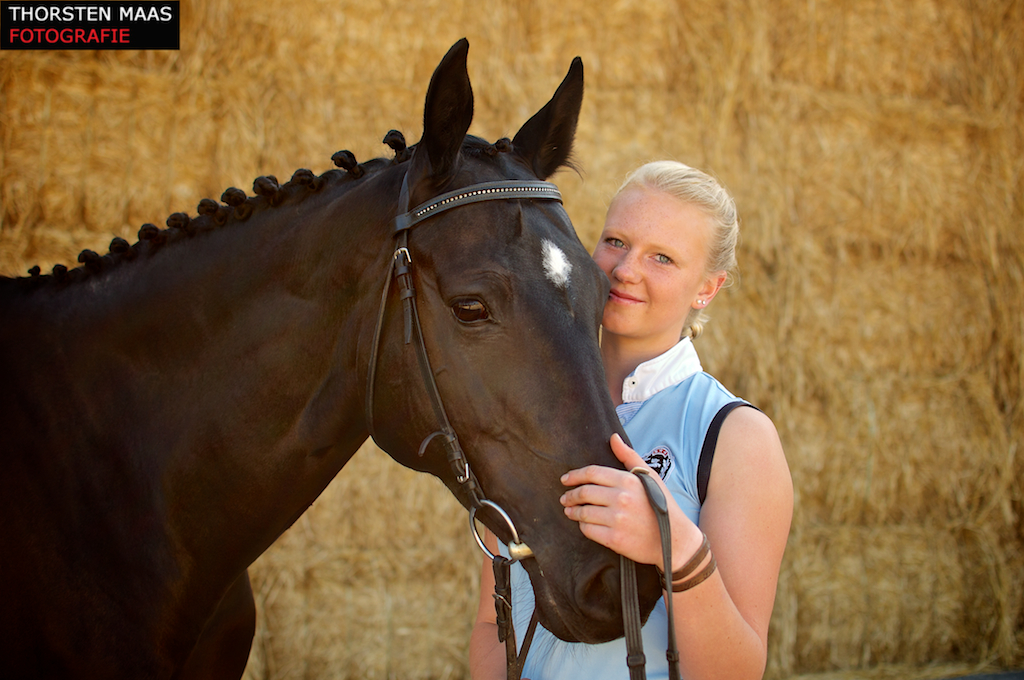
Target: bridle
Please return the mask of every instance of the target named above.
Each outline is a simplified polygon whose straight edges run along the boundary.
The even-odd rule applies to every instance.
[[[534,180],[506,180],[480,183],[440,195],[409,211],[409,181],[406,174],[400,193],[398,214],[393,222],[394,252],[390,260],[377,317],[369,364],[366,403],[366,416],[369,432],[373,435],[373,400],[381,334],[392,280],[396,280],[403,307],[405,345],[412,343],[414,334],[419,367],[439,429],[428,435],[419,446],[418,455],[422,457],[433,439],[440,439],[454,476],[469,500],[471,528],[478,543],[483,546],[475,525],[475,512],[484,507],[491,508],[506,522],[513,537],[508,549],[519,559],[531,556],[532,552],[527,545],[519,540],[519,534],[507,513],[495,503],[484,497],[446,412],[427,354],[417,307],[412,271],[413,263],[408,244],[409,232],[418,224],[434,216],[461,206],[492,200],[536,199],[561,201],[561,195],[555,184]]]
[[[497,504],[485,497],[447,415],[427,354],[417,307],[412,271],[413,263],[408,244],[409,231],[421,222],[449,210],[474,203],[495,200],[533,199],[562,201],[557,185],[540,180],[505,180],[480,183],[441,195],[409,210],[409,190],[407,174],[401,188],[397,215],[393,223],[394,251],[389,263],[375,327],[369,364],[366,403],[366,416],[369,433],[373,436],[373,398],[381,335],[392,281],[396,280],[403,307],[405,345],[411,344],[414,338],[420,370],[439,429],[424,437],[417,454],[422,457],[433,440],[440,439],[453,475],[470,502],[469,517],[471,532],[479,547],[492,561],[495,577],[495,602],[500,642],[506,643],[507,680],[519,680],[537,624],[537,612],[533,614],[520,651],[516,651],[516,638],[513,626],[510,568],[513,563],[533,556],[532,550],[522,541],[509,515]],[[621,556],[620,577],[628,664],[631,680],[643,680],[645,676],[645,659],[642,649],[640,613],[634,562]],[[659,522],[662,540],[666,592],[671,593],[671,540],[665,496],[644,468],[637,468],[632,471],[641,479]],[[509,556],[496,555],[487,548],[477,529],[476,514],[481,508],[488,508],[500,517],[510,530],[511,540],[506,546]],[[672,599],[667,597],[669,636],[668,658],[671,680],[678,680],[679,672],[672,614]]]

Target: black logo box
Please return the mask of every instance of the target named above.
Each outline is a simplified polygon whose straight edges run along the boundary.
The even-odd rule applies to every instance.
[[[31,1],[3,0],[0,4],[0,50],[107,50],[111,49],[150,50],[176,50],[180,48],[180,2],[176,0],[155,2],[71,1]]]

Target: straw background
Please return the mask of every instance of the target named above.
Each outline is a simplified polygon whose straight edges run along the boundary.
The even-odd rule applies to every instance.
[[[770,632],[768,678],[941,678],[976,670],[1024,668],[1024,405],[1024,1],[1020,0],[660,0],[564,1],[497,0],[484,6],[464,0],[264,0],[258,3],[182,0],[180,52],[0,52],[0,273],[20,276],[32,265],[72,264],[83,247],[104,252],[115,234],[134,242],[139,226],[184,210],[265,173],[287,178],[299,166],[325,171],[332,153],[347,147],[361,160],[390,153],[379,141],[393,127],[418,140],[424,92],[434,67],[451,44],[467,35],[477,104],[472,132],[492,140],[510,135],[550,97],[576,54],[585,60],[587,90],[575,149],[581,172],[556,176],[583,243],[592,248],[609,198],[628,169],[667,156],[712,171],[736,195],[742,221],[739,281],[710,307],[713,320],[697,344],[709,372],[765,410],[777,423],[792,468],[797,504]],[[467,654],[480,562],[464,513],[438,482],[403,469],[367,444],[316,503],[251,569],[261,617],[246,677],[255,680],[323,678],[468,678]]]

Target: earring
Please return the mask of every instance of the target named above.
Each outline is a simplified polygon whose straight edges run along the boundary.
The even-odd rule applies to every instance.
[[[697,303],[701,306],[703,306],[707,304],[706,301],[702,300],[698,300]]]

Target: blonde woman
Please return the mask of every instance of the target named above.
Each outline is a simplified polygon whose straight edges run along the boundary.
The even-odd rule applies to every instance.
[[[593,258],[607,275],[612,287],[603,315],[601,352],[611,395],[633,448],[614,435],[609,445],[626,470],[639,465],[649,466],[668,494],[674,572],[694,561],[663,596],[673,598],[674,621],[682,674],[686,680],[762,678],[766,667],[768,627],[793,509],[792,479],[776,429],[767,416],[735,396],[702,369],[694,344],[706,321],[705,311],[734,270],[738,222],[734,199],[711,176],[676,161],[659,161],[642,166],[628,177],[611,202]],[[627,471],[592,465],[565,474],[564,511],[587,537],[639,563],[661,565],[661,543],[655,518],[639,480]],[[595,645],[562,642],[539,626],[522,674],[531,680],[628,679],[624,640]],[[473,680],[498,680],[505,677],[504,647],[498,643],[493,602],[493,575],[488,561],[483,568],[480,606],[471,641],[470,663]],[[659,603],[643,628],[648,679],[668,678],[664,649],[668,626],[665,601]],[[525,631],[534,606],[528,576],[519,564],[513,566],[513,609],[517,634]]]

